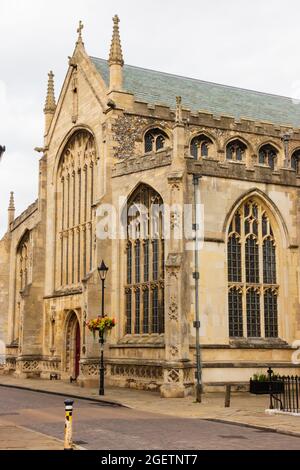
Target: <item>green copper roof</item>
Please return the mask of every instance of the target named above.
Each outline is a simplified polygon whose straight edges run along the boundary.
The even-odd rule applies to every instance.
[[[174,109],[176,105],[176,96],[182,96],[182,106],[196,112],[203,110],[218,115],[230,115],[237,119],[246,118],[258,121],[266,121],[287,126],[300,127],[300,101],[290,98],[254,91],[183,77],[133,66],[124,65],[124,90],[133,93],[137,99],[152,104],[160,104],[168,106]],[[91,57],[92,61],[107,84],[109,83],[109,68],[107,60]]]

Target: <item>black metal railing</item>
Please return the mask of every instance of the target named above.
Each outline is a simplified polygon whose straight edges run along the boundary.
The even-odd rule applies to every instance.
[[[300,376],[277,376],[273,378],[272,374],[268,371],[271,376],[270,385],[270,409],[278,409],[285,412],[300,413]]]

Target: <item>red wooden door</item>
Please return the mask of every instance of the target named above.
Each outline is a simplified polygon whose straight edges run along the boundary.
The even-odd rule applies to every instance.
[[[79,375],[80,371],[80,363],[79,365],[80,359],[81,342],[80,339],[80,329],[79,324],[77,324],[76,333],[76,338],[75,357],[75,377],[76,379]]]

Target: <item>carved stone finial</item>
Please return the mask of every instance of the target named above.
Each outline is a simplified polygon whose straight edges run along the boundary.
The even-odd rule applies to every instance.
[[[84,28],[84,26],[81,20],[79,22],[78,30],[77,28],[78,37],[77,44],[83,44],[82,31]]]
[[[10,226],[13,221],[14,221],[15,215],[15,207],[14,198],[14,194],[12,191],[10,194],[10,198],[8,210],[8,231],[10,230]]]
[[[54,90],[54,75],[52,71],[50,71],[48,75],[48,83],[46,100],[44,109],[44,113],[47,114],[54,114],[54,113],[56,109],[55,95]]]
[[[120,22],[119,18],[116,14],[113,18],[113,24],[114,22],[113,30],[113,34],[110,51],[109,60],[109,65],[113,65],[117,64],[123,66],[124,64],[123,56],[120,37],[119,26],[119,22]]]
[[[181,96],[177,96],[176,99],[176,122],[178,123],[182,123],[182,100]]]
[[[13,211],[15,210],[14,196],[14,192],[11,192],[10,194],[10,198],[8,210]]]

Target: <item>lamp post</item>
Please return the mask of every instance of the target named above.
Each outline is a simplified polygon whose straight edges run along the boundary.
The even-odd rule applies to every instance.
[[[100,355],[100,368],[99,370],[100,374],[100,378],[99,395],[103,396],[104,394],[104,375],[105,371],[104,362],[104,344],[105,340],[103,331],[99,330]],[[102,299],[101,318],[104,318],[105,314],[104,313],[104,301],[105,283],[106,275],[107,277],[108,268],[105,264],[103,260],[101,264],[98,268],[98,272],[100,279],[102,283]]]
[[[5,146],[0,145],[0,159],[1,161],[2,156],[4,153],[6,149]]]

